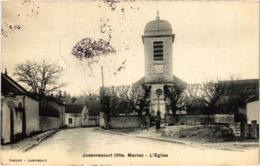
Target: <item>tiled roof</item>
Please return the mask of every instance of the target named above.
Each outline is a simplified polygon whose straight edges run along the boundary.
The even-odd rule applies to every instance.
[[[84,105],[66,105],[65,108],[65,113],[81,113],[84,107]]]
[[[8,75],[1,73],[1,93],[4,95],[11,95],[9,94],[18,95],[24,95],[28,93],[25,89],[10,77]]]
[[[242,95],[240,94],[249,95],[258,95],[259,93],[259,79],[248,79],[244,80],[237,80],[225,81],[221,81],[220,80],[219,85],[223,86],[226,90],[225,91],[225,95]]]

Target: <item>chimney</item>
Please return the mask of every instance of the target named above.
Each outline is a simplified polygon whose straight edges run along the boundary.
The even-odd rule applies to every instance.
[[[5,75],[7,75],[7,68],[5,68]]]

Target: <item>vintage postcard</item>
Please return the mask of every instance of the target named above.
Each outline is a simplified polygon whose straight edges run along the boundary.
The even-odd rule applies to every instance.
[[[246,0],[106,0],[16,0],[2,2],[1,55],[1,142],[0,164],[4,166],[42,165],[61,166],[214,166],[236,166],[240,165],[251,166],[258,165],[259,125],[259,1]]]

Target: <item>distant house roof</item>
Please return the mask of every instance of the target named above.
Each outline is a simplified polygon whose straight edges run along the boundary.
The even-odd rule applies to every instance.
[[[72,97],[68,100],[67,100],[69,105],[70,102],[72,104],[79,105],[83,105],[87,102],[85,101],[94,100],[98,100],[98,95],[92,95],[94,96],[87,95],[89,96],[85,95],[81,95],[83,96]]]
[[[219,81],[219,85],[223,85],[221,86],[225,87],[225,95],[229,96],[230,95],[238,95],[242,94],[250,96],[251,95],[256,96],[254,95],[259,96],[259,79],[247,79],[243,80],[239,80],[223,81]]]
[[[173,75],[173,81],[168,83],[175,83],[179,85],[187,85],[187,83],[177,77],[178,76]],[[134,83],[132,84],[135,85],[139,85],[144,84],[145,80],[144,82],[144,77],[143,77]]]
[[[84,105],[66,105],[65,108],[65,113],[81,113],[84,107]]]
[[[1,91],[2,95],[23,95],[28,94],[27,90],[25,89],[10,77],[6,74],[1,73]]]
[[[63,100],[53,96],[43,96],[42,98],[43,102],[47,102],[50,101],[54,102],[59,105],[61,106],[65,106],[65,102]]]
[[[100,101],[98,100],[89,100],[91,101],[87,101],[86,104],[86,108],[88,109],[90,117],[91,116],[95,116],[99,115],[101,108]]]

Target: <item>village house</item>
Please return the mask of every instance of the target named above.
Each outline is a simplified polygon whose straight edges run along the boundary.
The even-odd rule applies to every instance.
[[[65,108],[65,125],[68,127],[81,127],[82,125],[82,114],[86,115],[84,113],[85,111],[84,107],[86,106],[83,105],[66,105]],[[84,112],[83,110],[84,108]]]
[[[66,126],[71,127],[85,127],[98,126],[99,124],[100,102],[97,100],[94,101],[86,102],[86,104],[84,105],[66,105],[65,114],[65,122]]]
[[[6,74],[1,73],[1,90],[2,88],[1,95],[1,142],[5,144],[11,142],[16,141],[35,132],[39,131],[39,104],[36,98],[35,98],[29,93],[21,86],[8,76],[6,71]]]
[[[20,85],[10,77],[6,74],[1,73],[1,128],[1,141],[3,144],[12,142],[17,141],[25,137],[35,133],[44,131],[52,129],[57,129],[65,126],[65,107],[63,102],[56,99],[52,97],[43,97],[42,100],[41,107],[36,96],[29,92]]]

